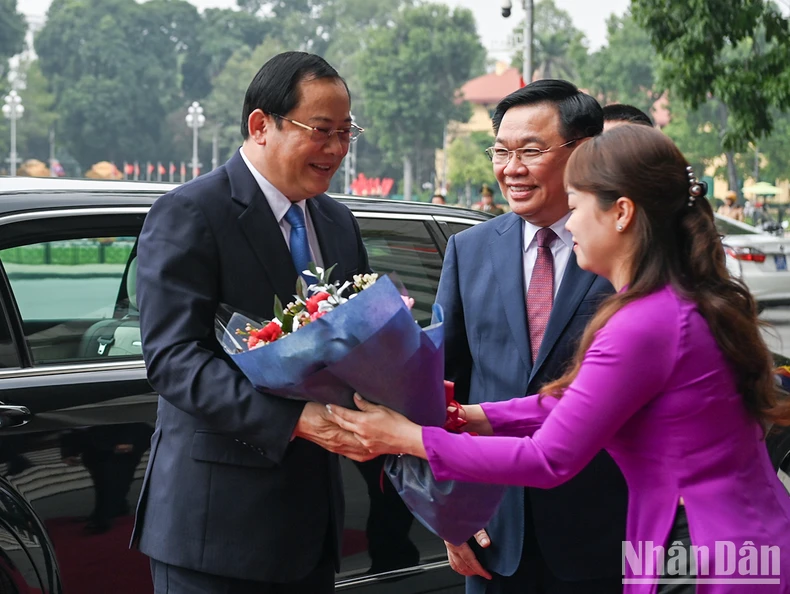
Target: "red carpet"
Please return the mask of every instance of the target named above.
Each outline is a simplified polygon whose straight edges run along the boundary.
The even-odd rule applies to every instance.
[[[71,518],[59,518],[45,522],[54,545],[62,576],[64,594],[150,594],[152,590],[148,557],[128,547],[134,520],[132,516],[116,518],[112,529],[104,534],[93,535],[84,532],[84,523],[76,522]],[[349,529],[344,532],[342,557],[364,552],[367,548],[367,541],[364,531]]]

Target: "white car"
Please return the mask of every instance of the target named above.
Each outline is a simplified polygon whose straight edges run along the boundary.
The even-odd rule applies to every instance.
[[[790,256],[790,237],[772,235],[753,226],[716,214],[716,225],[723,236],[722,240],[727,258],[727,267],[732,275],[742,279],[761,306],[784,305],[790,304],[790,272],[788,268],[788,256]]]

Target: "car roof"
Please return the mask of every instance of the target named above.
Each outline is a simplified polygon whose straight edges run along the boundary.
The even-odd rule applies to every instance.
[[[140,181],[21,177],[0,177],[0,215],[15,212],[44,209],[106,206],[110,204],[120,206],[150,206],[158,197],[180,185],[176,183]],[[340,194],[329,194],[355,211],[383,211],[399,213],[426,214],[440,216],[459,216],[483,221],[492,218],[489,214],[453,206],[375,198],[351,196]]]

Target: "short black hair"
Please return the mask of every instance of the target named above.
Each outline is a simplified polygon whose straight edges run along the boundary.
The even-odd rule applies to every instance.
[[[634,106],[625,104],[611,104],[603,107],[603,113],[604,121],[620,121],[633,124],[644,125],[653,127],[653,123],[651,119],[646,113]]]
[[[601,133],[603,128],[603,114],[599,102],[589,95],[580,91],[577,87],[568,81],[555,79],[543,79],[531,83],[502,99],[496,108],[492,120],[494,132],[497,134],[502,120],[506,112],[513,107],[546,103],[554,104],[559,112],[560,122],[560,133],[565,140],[571,140],[591,137]]]
[[[320,56],[304,52],[290,51],[276,55],[264,64],[257,73],[248,87],[245,95],[241,119],[241,135],[245,140],[249,137],[248,118],[252,112],[259,109],[268,114],[286,115],[296,107],[299,101],[298,86],[302,81],[329,78],[341,81],[348,92],[348,86],[339,73]],[[278,118],[276,126],[282,125]]]

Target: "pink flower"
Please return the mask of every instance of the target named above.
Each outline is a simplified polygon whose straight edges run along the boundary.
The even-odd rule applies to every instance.
[[[316,311],[310,314],[310,321],[314,321],[324,316],[327,312],[322,312]]]

